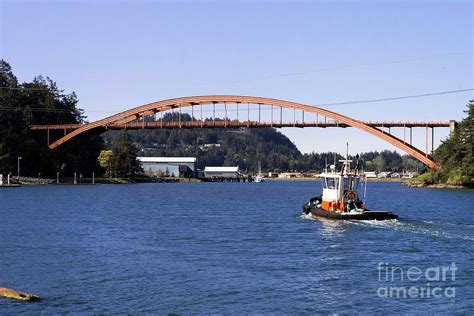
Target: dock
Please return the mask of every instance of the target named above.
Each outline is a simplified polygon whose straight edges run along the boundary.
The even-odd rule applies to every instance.
[[[21,184],[14,184],[10,183],[12,184],[6,184],[0,185],[0,188],[8,188],[21,187]]]

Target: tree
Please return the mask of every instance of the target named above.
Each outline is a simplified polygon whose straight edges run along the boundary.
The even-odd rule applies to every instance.
[[[470,100],[466,111],[467,117],[460,122],[451,134],[436,150],[434,154],[435,160],[440,163],[441,167],[437,170],[432,171],[433,175],[432,179],[436,182],[445,182],[455,184],[460,184],[473,185],[474,181],[474,100]]]
[[[379,173],[383,171],[385,171],[386,167],[385,162],[382,155],[380,155],[376,157],[372,160],[372,163],[375,167],[376,172]]]
[[[74,92],[67,94],[60,90],[55,82],[48,77],[36,76],[31,82],[19,83],[12,70],[11,66],[4,60],[0,60],[0,111],[0,173],[16,173],[18,157],[23,157],[21,164],[22,175],[36,175],[40,172],[45,176],[54,176],[57,171],[71,174],[75,172],[90,173],[98,170],[97,157],[104,145],[101,137],[95,137],[80,143],[56,160],[50,159],[48,155],[49,151],[47,144],[46,133],[39,131],[31,131],[30,126],[36,124],[84,123],[83,111],[77,107],[78,99]],[[61,137],[59,133],[52,132],[52,138]]]
[[[108,172],[112,170],[110,163],[111,165],[112,150],[102,150],[99,155],[97,159],[100,166],[102,168],[106,171],[106,174],[105,175],[109,177],[113,175]]]
[[[110,176],[121,177],[134,177],[139,173],[143,172],[142,168],[139,161],[137,160],[138,150],[137,146],[133,144],[126,130],[123,130],[116,139],[113,144],[112,153],[109,159],[110,163],[109,162],[107,172]]]

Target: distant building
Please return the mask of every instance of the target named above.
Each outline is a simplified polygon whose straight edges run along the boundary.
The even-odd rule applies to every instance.
[[[204,177],[207,178],[212,178],[219,179],[217,178],[226,179],[234,179],[239,177],[239,168],[238,166],[230,167],[210,167],[206,166],[204,170]]]
[[[287,172],[285,173],[280,173],[278,176],[278,178],[285,178],[283,179],[292,178],[298,178],[302,177],[302,174],[299,172]]]
[[[221,144],[219,143],[207,143],[209,144],[204,144],[198,147],[202,150],[206,150],[212,148],[220,148],[221,146]]]
[[[145,174],[152,175],[164,176],[164,175],[176,177],[182,177],[186,178],[190,177],[195,178],[197,169],[196,164],[196,157],[136,157],[140,161]]]
[[[377,177],[376,172],[366,172],[368,171],[364,172],[364,175],[368,178],[375,178]]]
[[[390,172],[382,172],[378,174],[378,178],[386,178],[390,177],[392,173]]]

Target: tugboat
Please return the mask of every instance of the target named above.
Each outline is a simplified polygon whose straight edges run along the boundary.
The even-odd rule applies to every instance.
[[[348,147],[347,145],[346,158],[339,161],[343,163],[341,172],[336,172],[336,168],[335,164],[330,166],[330,171],[325,170],[320,176],[322,178],[323,190],[322,196],[314,197],[308,202],[303,205],[303,213],[317,217],[322,217],[339,220],[380,220],[397,219],[398,215],[385,211],[370,211],[366,209],[364,203],[359,197],[357,191],[361,178],[358,169],[357,163],[355,169],[351,171],[350,163],[353,161],[348,159]],[[365,200],[366,183],[365,181],[364,195]]]

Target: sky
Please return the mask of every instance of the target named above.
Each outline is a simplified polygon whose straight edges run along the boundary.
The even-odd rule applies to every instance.
[[[473,19],[474,7],[471,1],[24,1],[0,0],[0,57],[9,62],[20,81],[29,81],[38,75],[49,76],[67,93],[75,91],[90,122],[142,104],[170,98],[198,95],[249,95],[281,99],[311,105],[421,94],[473,88]],[[324,108],[361,120],[406,120],[413,121],[462,119],[468,100],[474,99],[472,91],[460,93],[373,103],[328,106]],[[357,129],[286,128],[281,130],[304,152],[345,151],[345,144],[349,141],[351,153],[389,149],[394,150],[393,146]],[[413,129],[414,145],[424,149],[425,129]],[[450,133],[446,129],[435,129],[435,147]],[[403,138],[403,130],[392,130],[395,135]]]

